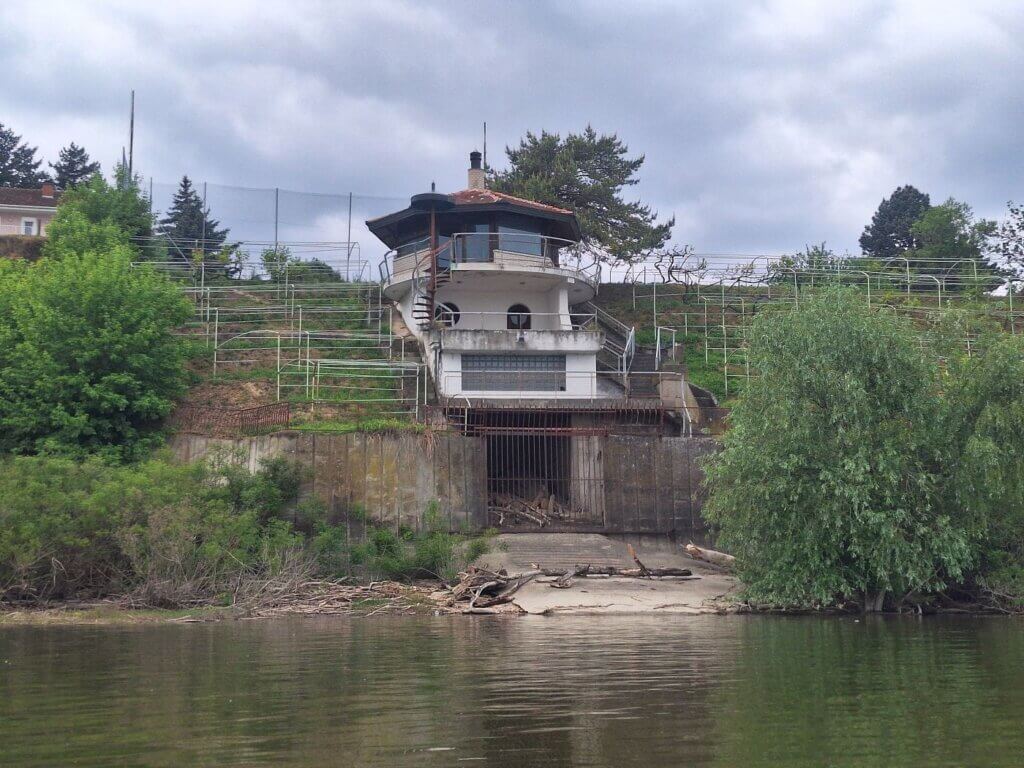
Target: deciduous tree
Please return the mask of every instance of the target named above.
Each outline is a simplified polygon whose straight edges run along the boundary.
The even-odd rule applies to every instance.
[[[995,223],[987,220],[977,220],[968,204],[950,198],[943,203],[926,210],[910,229],[917,246],[905,253],[912,267],[922,273],[938,275],[960,275],[962,285],[971,285],[975,274],[980,278],[977,287],[994,287],[992,278],[1003,274],[1003,270],[988,258],[990,252],[989,241],[995,231]],[[955,289],[958,285],[955,281],[949,288]]]
[[[1018,278],[1024,277],[1024,206],[1010,201],[1008,205],[1008,214],[1006,219],[1000,223],[995,234],[994,252],[1002,259],[1009,270]]]
[[[27,453],[43,451],[75,454],[97,451],[121,458],[134,458],[170,410],[173,397],[182,393],[186,380],[181,342],[171,331],[191,316],[193,308],[172,283],[149,270],[132,267],[133,251],[124,244],[111,244],[106,235],[65,240],[65,244],[102,241],[103,249],[54,253],[34,264],[10,263],[0,270],[0,451]]]
[[[911,591],[937,588],[960,577],[971,561],[970,532],[945,503],[941,473],[946,461],[938,368],[927,359],[909,323],[888,313],[869,309],[859,291],[831,289],[800,303],[800,307],[759,314],[754,324],[750,349],[751,367],[759,371],[740,396],[722,452],[708,466],[708,518],[721,527],[721,546],[736,555],[740,575],[754,600],[777,604],[811,606],[855,599],[870,611],[880,609],[887,595],[901,597]]]

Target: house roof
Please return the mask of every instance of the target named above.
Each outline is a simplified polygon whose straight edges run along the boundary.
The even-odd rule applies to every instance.
[[[526,199],[487,189],[464,189],[445,196],[452,206],[444,209],[434,206],[439,214],[439,221],[464,213],[483,212],[510,212],[547,220],[551,229],[550,234],[570,240],[580,240],[579,225],[573,212],[567,209]],[[429,207],[416,204],[418,198],[424,198],[428,195],[419,195],[413,197],[413,204],[402,210],[369,220],[366,223],[371,232],[389,247],[396,247],[405,233],[422,226],[427,219]]]
[[[0,188],[0,205],[9,206],[40,207],[56,207],[62,193],[56,189],[52,197],[44,197],[41,188],[7,188]]]
[[[505,202],[524,207],[532,208],[537,210],[567,215],[574,215],[571,210],[518,197],[487,189],[466,189],[454,193],[451,195],[456,205],[483,204],[491,204]]]

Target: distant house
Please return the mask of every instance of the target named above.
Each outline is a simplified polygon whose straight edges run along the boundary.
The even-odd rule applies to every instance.
[[[0,235],[42,236],[46,234],[46,228],[55,215],[57,206],[61,193],[52,183],[46,182],[39,188],[0,188]]]

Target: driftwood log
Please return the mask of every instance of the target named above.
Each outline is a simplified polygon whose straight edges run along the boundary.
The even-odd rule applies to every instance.
[[[539,577],[554,577],[549,586],[553,588],[566,589],[572,587],[576,579],[591,577],[668,578],[684,580],[699,579],[689,569],[677,568],[649,568],[642,565],[636,568],[620,568],[608,566],[593,567],[589,565],[578,565],[571,569],[547,569],[539,568],[514,576],[508,575],[504,570],[492,571],[483,568],[471,567],[461,574],[459,582],[450,588],[446,602],[447,606],[459,608],[468,613],[492,613],[495,607],[511,602],[514,595],[524,586]]]
[[[710,563],[726,570],[733,570],[735,567],[735,557],[731,555],[711,549],[699,547],[690,542],[685,548],[686,553],[695,559]]]

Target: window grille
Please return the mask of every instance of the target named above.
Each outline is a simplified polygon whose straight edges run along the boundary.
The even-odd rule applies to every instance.
[[[462,389],[469,391],[566,391],[566,355],[475,354],[462,354]]]

